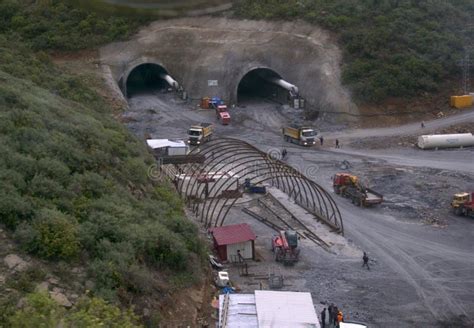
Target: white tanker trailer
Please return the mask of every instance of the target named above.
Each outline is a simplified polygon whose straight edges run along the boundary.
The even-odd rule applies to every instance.
[[[425,135],[419,136],[417,144],[419,148],[424,149],[444,148],[448,148],[465,147],[474,146],[474,137],[472,133],[464,133],[460,134],[452,134],[430,135]]]

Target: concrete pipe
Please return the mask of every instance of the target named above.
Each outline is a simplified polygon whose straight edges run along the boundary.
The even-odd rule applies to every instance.
[[[298,94],[298,87],[282,79],[278,78],[271,78],[273,79],[269,79],[268,81],[281,87],[296,94]]]
[[[168,84],[176,89],[178,89],[179,85],[177,81],[173,79],[170,75],[166,74],[161,74],[160,77],[165,80]]]
[[[454,134],[432,135],[425,135],[419,136],[417,144],[419,148],[424,149],[442,148],[446,148],[465,147],[474,146],[474,136],[470,133],[465,133],[461,134]]]

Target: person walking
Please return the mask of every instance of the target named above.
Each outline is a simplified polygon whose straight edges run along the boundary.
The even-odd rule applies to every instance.
[[[334,305],[335,304],[331,303],[328,308],[328,315],[329,319],[328,321],[329,325],[332,325],[334,320],[333,317],[334,309]]]
[[[282,159],[285,159],[287,155],[287,151],[286,148],[283,148],[281,153],[282,157]]]
[[[421,128],[424,128],[425,126],[425,124],[423,120],[421,123]]]
[[[337,315],[339,311],[338,307],[336,306],[333,307],[333,311],[332,315],[333,319],[332,323],[334,327],[337,327]]]
[[[337,138],[335,141],[335,148],[340,148],[339,144],[339,140]]]
[[[323,146],[324,140],[323,136],[321,136],[319,137],[320,141],[320,145]]]
[[[363,263],[362,267],[366,266],[368,270],[370,270],[369,263],[369,258],[366,252],[364,252],[363,257]]]
[[[326,322],[326,308],[324,308],[321,313],[321,327],[324,328],[325,328]]]

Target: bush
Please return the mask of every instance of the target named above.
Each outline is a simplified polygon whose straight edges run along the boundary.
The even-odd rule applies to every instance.
[[[12,315],[7,318],[8,327],[17,328],[42,327],[65,327],[69,328],[94,327],[127,328],[141,327],[138,323],[138,319],[130,309],[123,311],[118,307],[108,304],[104,300],[97,298],[90,298],[86,297],[80,300],[72,309],[67,312],[61,307],[45,293],[33,293],[27,295],[25,305],[21,308],[15,311]]]
[[[38,212],[38,216],[31,223],[24,223],[16,232],[17,239],[21,242],[23,246],[27,251],[37,254],[43,258],[58,259],[71,259],[78,255],[79,249],[79,244],[77,234],[77,228],[72,219],[68,217],[64,214],[56,210],[43,209]]]
[[[26,299],[26,304],[23,308],[16,311],[9,319],[9,327],[16,328],[43,327],[58,327],[65,312],[60,306],[45,293],[34,293],[28,295]]]
[[[121,311],[118,307],[108,304],[104,300],[97,298],[83,298],[76,306],[66,320],[69,327],[79,328],[98,327],[123,328],[128,328],[141,327],[138,323],[138,319],[131,310]]]

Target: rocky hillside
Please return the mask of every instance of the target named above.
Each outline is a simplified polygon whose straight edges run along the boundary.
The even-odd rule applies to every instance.
[[[197,228],[185,218],[181,201],[166,182],[155,179],[152,173],[154,161],[142,143],[134,138],[115,118],[107,103],[94,90],[99,81],[88,75],[75,76],[65,73],[52,64],[47,53],[36,50],[39,30],[45,35],[53,24],[31,27],[30,33],[21,28],[30,18],[23,15],[32,7],[22,7],[18,1],[1,1],[0,66],[0,173],[0,214],[2,254],[0,269],[0,327],[20,326],[24,319],[41,317],[48,322],[74,326],[87,326],[87,320],[97,320],[107,326],[130,327],[140,322],[156,325],[161,315],[160,306],[174,289],[198,282],[205,247],[198,237]],[[120,310],[113,304],[127,308],[133,305],[139,317]],[[85,42],[88,33],[77,37]],[[115,28],[113,20],[106,29]],[[91,40],[91,45],[104,40]],[[35,14],[45,15],[46,9]],[[93,312],[95,307],[104,311]],[[64,307],[73,309],[64,312]]]

